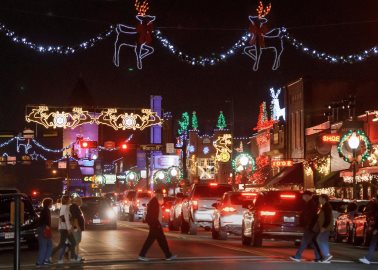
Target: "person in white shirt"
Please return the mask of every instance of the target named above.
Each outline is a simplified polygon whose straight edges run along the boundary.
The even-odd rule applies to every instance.
[[[71,216],[69,208],[70,204],[70,198],[67,194],[62,197],[62,205],[60,210],[59,219],[59,223],[58,227],[60,234],[60,239],[58,247],[59,247],[59,255],[58,264],[64,263],[64,256],[66,245],[66,240],[70,241],[70,252],[71,256],[70,261],[73,262],[82,262],[81,258],[76,254],[75,249],[76,243],[72,233],[73,233],[73,227],[71,223]]]

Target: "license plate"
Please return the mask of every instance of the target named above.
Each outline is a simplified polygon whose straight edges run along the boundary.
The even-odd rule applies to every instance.
[[[284,222],[292,223],[295,222],[295,217],[288,217],[284,216]]]
[[[4,234],[4,238],[7,239],[13,239],[14,237],[14,232],[8,232]]]
[[[99,219],[93,219],[93,223],[96,224],[101,223],[101,220]]]

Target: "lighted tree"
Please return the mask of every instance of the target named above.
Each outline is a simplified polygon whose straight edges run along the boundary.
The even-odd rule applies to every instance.
[[[179,126],[178,133],[179,135],[183,135],[188,129],[190,123],[189,116],[188,112],[184,112],[181,117],[181,118],[178,122]]]
[[[261,155],[256,158],[256,169],[252,174],[252,178],[254,183],[257,184],[261,184],[261,185],[265,184],[269,177],[271,169],[270,165],[270,161],[268,156]]]
[[[266,102],[262,102],[260,105],[260,110],[259,112],[257,126],[253,129],[259,131],[265,129],[271,128],[273,125],[275,121],[273,120],[269,120],[268,118],[268,114],[266,108]]]
[[[222,111],[220,111],[218,118],[217,125],[216,127],[221,130],[225,129],[227,127],[226,120]]]
[[[198,121],[197,116],[195,111],[193,111],[191,121],[191,125],[193,130],[197,130],[198,128]]]

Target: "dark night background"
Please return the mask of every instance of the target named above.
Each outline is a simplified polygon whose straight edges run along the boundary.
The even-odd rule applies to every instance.
[[[13,43],[1,33],[0,38],[0,130],[23,130],[25,104],[67,105],[71,94],[79,78],[83,79],[91,94],[95,106],[144,107],[149,105],[149,94],[162,94],[164,110],[173,112],[176,118],[184,111],[196,110],[201,128],[214,128],[219,110],[224,110],[229,116],[229,105],[224,101],[233,98],[235,103],[236,135],[249,135],[256,123],[259,103],[264,100],[270,101],[268,88],[282,86],[301,77],[315,81],[338,80],[352,82],[352,86],[345,90],[345,96],[354,93],[357,97],[357,105],[360,110],[377,108],[378,57],[353,65],[329,64],[312,58],[293,48],[289,43],[285,42],[280,68],[276,71],[271,71],[272,53],[263,54],[260,70],[256,72],[252,71],[253,60],[239,53],[214,67],[193,67],[173,56],[155,40],[153,44],[156,52],[143,60],[143,70],[137,70],[134,55],[130,49],[123,48],[119,68],[112,63],[115,34],[93,48],[68,56],[42,54]],[[19,35],[37,43],[49,45],[73,45],[92,37],[105,30],[112,24],[121,23],[135,25],[135,11],[132,0],[1,0],[0,21]],[[312,48],[334,54],[348,54],[362,51],[378,44],[378,4],[377,0],[355,1],[272,0],[272,11],[268,16],[270,28],[285,26],[291,34]],[[248,15],[255,14],[258,0],[151,0],[149,14],[157,16],[155,28],[162,27],[163,34],[182,51],[197,56],[226,51],[245,31],[249,24]],[[318,98],[327,100],[331,91],[319,91]],[[364,89],[364,84],[370,84],[369,90]]]

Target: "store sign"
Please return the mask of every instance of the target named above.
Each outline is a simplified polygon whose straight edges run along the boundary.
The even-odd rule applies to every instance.
[[[323,143],[334,144],[338,144],[340,140],[341,136],[338,134],[323,134],[321,137],[321,139]]]
[[[293,165],[293,161],[291,160],[272,160],[271,166],[274,167],[292,167]]]
[[[125,181],[126,179],[126,174],[117,174],[116,177],[117,180],[120,181]]]
[[[114,174],[105,174],[103,175],[105,179],[105,184],[115,184],[116,182],[116,175]]]
[[[163,145],[159,144],[149,144],[145,145],[140,145],[140,148],[144,151],[159,151],[163,149]]]
[[[154,168],[157,169],[166,169],[172,166],[179,166],[179,156],[177,155],[161,155],[159,156],[154,156]]]

